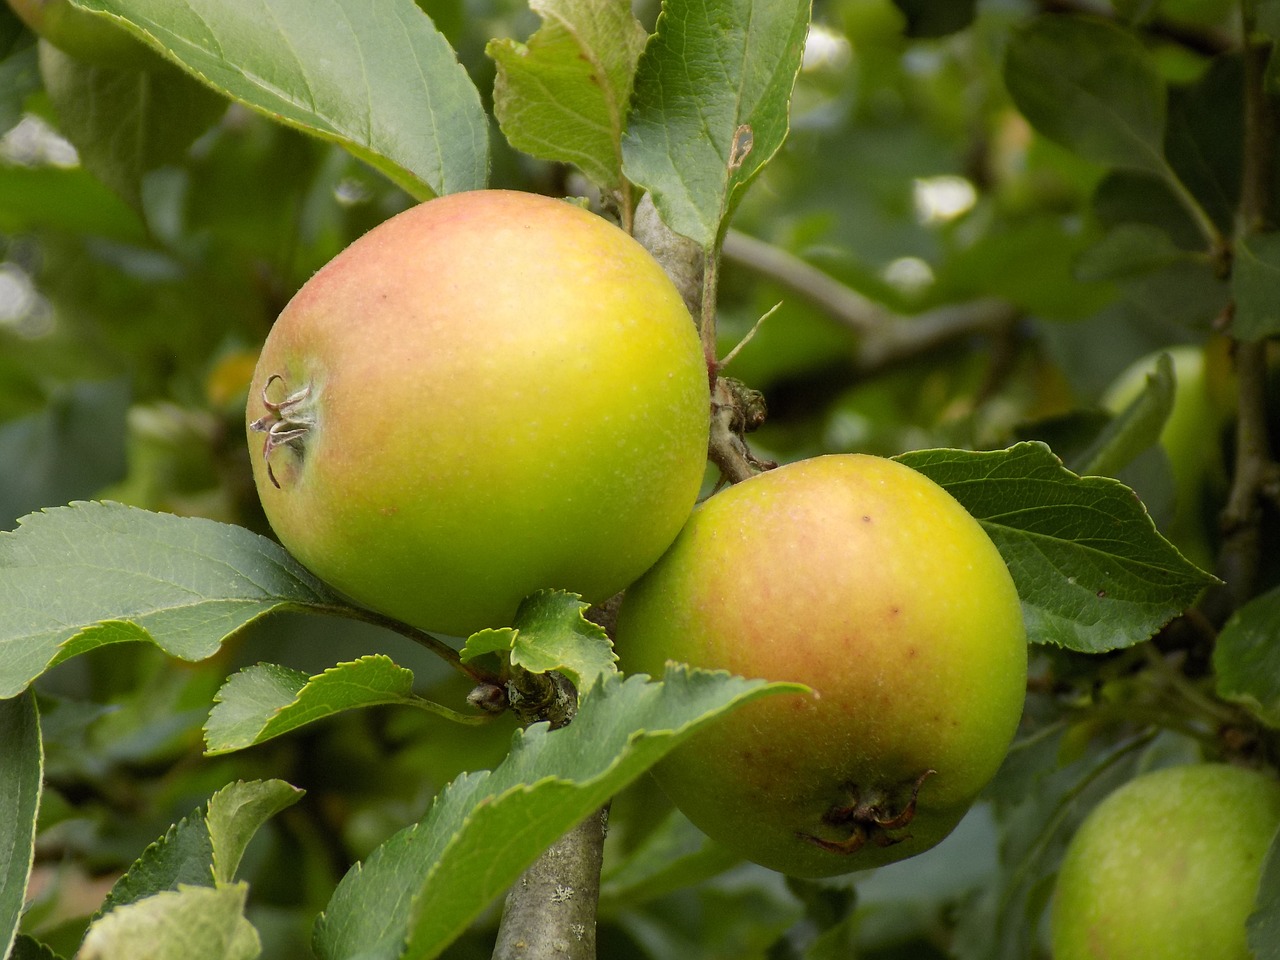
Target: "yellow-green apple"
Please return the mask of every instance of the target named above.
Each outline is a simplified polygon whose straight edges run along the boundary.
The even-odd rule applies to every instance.
[[[1138,777],[1111,793],[1092,811],[1071,840],[1056,883],[1050,925],[1054,960],[1250,960],[1254,956],[1247,945],[1246,920],[1253,911],[1264,857],[1280,823],[1280,784],[1270,775],[1217,763],[1164,768]]]
[[[903,859],[935,845],[951,831],[1001,764],[1022,714],[1028,654],[1019,598],[1002,557],[977,521],[939,485],[898,462],[864,455],[837,455],[801,461],[750,478],[702,503],[665,556],[625,594],[617,627],[617,647],[623,668],[660,676],[667,660],[769,680],[804,682],[813,694],[778,697],[743,707],[681,746],[659,764],[654,773],[672,801],[712,838],[767,867],[798,876],[829,876]]]
[[[611,223],[569,202],[512,191],[477,191],[436,198],[403,212],[365,234],[314,275],[285,307],[266,340],[251,383],[247,417],[257,487],[268,519],[282,543],[312,571],[366,607],[425,629],[456,635],[509,624],[522,598],[542,588],[568,589],[593,602],[605,600],[643,573],[671,543],[694,505],[705,469],[709,414],[708,372],[693,322],[673,284],[639,243]]]

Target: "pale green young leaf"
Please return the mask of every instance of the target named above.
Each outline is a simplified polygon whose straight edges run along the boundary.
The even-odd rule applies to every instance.
[[[546,673],[554,670],[565,674],[583,694],[593,687],[598,677],[615,672],[617,656],[604,629],[582,616],[588,605],[577,596],[560,591],[543,590],[526,598],[518,609],[513,627],[485,630],[469,638],[461,653],[463,663],[488,653],[509,653],[511,662],[531,673]]]
[[[790,97],[801,62],[810,16],[810,0],[692,0],[664,4],[655,35],[650,39],[637,68],[632,105],[623,146],[624,173],[632,181],[649,191],[666,225],[709,250],[719,242],[743,190],[781,146],[788,132]]]
[[[1039,132],[1085,158],[1109,166],[1140,170],[1164,176],[1167,170],[1163,145],[1166,117],[1166,91],[1155,60],[1133,33],[1101,20],[1050,13],[1031,20],[1012,34],[1006,52],[1004,71],[1005,83],[1018,109]]]
[[[1175,370],[1171,355],[1164,353],[1157,358],[1155,371],[1147,374],[1144,387],[1125,408],[1108,423],[1089,446],[1070,465],[1072,472],[1082,475],[1115,477],[1120,470],[1157,442],[1173,408],[1175,385]]]
[[[483,187],[487,179],[488,125],[478,92],[446,40],[414,0],[273,0],[269,3],[229,3],[224,0],[73,0],[76,6],[110,16],[188,72],[229,97],[279,121],[340,144],[419,198]]]
[[[42,786],[43,758],[39,717],[33,692],[28,691],[14,698],[0,700],[0,957],[6,956],[13,945],[24,908],[27,887],[33,863],[36,823]]]
[[[498,66],[494,89],[494,111],[504,135],[513,146],[537,158],[574,164],[597,185],[608,191],[620,191],[623,182],[621,145],[636,66],[648,36],[625,0],[531,0],[530,8],[542,18],[542,25],[524,44],[508,39],[490,41],[486,51]]]
[[[1235,306],[1232,324],[1232,333],[1240,339],[1257,340],[1280,334],[1280,233],[1242,236],[1236,243],[1231,282]]]
[[[1280,729],[1280,644],[1276,641],[1280,633],[1280,589],[1273,589],[1251,600],[1234,613],[1224,626],[1214,646],[1213,662],[1218,694],[1226,700],[1243,705],[1261,722],[1274,729]]]
[[[1067,470],[1047,446],[1040,443],[1022,443],[1000,451],[924,450],[895,458],[938,482],[978,519],[1004,558],[1020,595],[1029,639],[1037,643],[1051,643],[1082,652],[1100,652],[1129,646],[1144,640],[1188,606],[1215,579],[1186,560],[1158,531],[1133,491],[1118,481],[1101,477],[1080,477]]]
[[[22,518],[16,531],[0,532],[0,696],[13,696],[52,665],[107,643],[137,640],[151,641],[171,655],[193,661],[213,655],[226,637],[273,610],[288,608],[341,612],[351,610],[343,600],[272,541],[235,526],[198,518],[181,518],[111,503],[89,502],[51,509]]]
[[[205,728],[206,754],[214,755],[242,749],[287,733],[309,723],[352,708],[394,703],[420,705],[421,701],[412,693],[414,674],[383,655],[369,655],[354,661],[339,664],[315,676],[274,664],[261,663],[246,668],[231,676],[219,691]]]
[[[142,957],[152,960],[252,960],[261,954],[261,945],[256,931],[244,915],[248,886],[244,883],[226,886],[181,886],[114,909],[90,925],[76,960],[113,960]]]
[[[250,840],[271,817],[299,801],[305,791],[278,779],[253,781],[238,781],[227,785],[215,793],[208,802],[206,820],[212,847],[212,871],[215,884],[231,884]]]
[[[316,927],[313,945],[321,960],[395,960],[406,955],[425,960],[438,954],[550,844],[698,729],[733,708],[763,695],[804,692],[798,685],[764,683],[672,665],[662,683],[612,673],[602,677],[571,724],[553,731],[542,723],[517,733],[507,758],[492,771],[464,774],[440,793],[424,821],[395,835],[344,877]]]
[[[223,787],[212,796],[207,804],[195,810],[168,829],[164,835],[149,845],[111,889],[97,914],[103,916],[117,909],[181,887],[210,887],[232,883],[247,844],[266,821],[301,798],[303,792],[282,780],[236,781]]]
[[[142,175],[179,159],[194,140],[209,127],[226,108],[226,100],[175,67],[157,58],[150,70],[90,66],[46,43],[40,45],[40,66],[44,85],[58,118],[59,130],[76,148],[82,164],[136,210],[142,210]]]

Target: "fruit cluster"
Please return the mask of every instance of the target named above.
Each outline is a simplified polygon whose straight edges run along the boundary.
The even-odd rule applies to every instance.
[[[439,198],[409,210],[370,231],[317,273],[286,306],[264,345],[251,388],[247,419],[257,485],[270,524],[291,553],[358,603],[426,630],[461,636],[510,623],[522,598],[541,588],[559,588],[598,603],[627,588],[615,639],[624,669],[661,675],[666,661],[807,685],[812,693],[753,703],[675,752],[655,772],[674,800],[705,832],[762,864],[797,875],[828,876],[911,856],[947,836],[997,769],[1021,718],[1027,651],[1019,599],[999,554],[976,521],[942,488],[903,465],[869,456],[832,456],[791,464],[738,483],[694,509],[706,468],[710,400],[707,363],[687,309],[659,265],[627,233],[576,205],[521,193],[482,191]]]

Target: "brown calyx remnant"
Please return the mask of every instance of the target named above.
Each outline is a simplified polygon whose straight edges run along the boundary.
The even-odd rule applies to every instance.
[[[892,789],[874,788],[864,790],[852,783],[844,785],[848,800],[832,806],[823,816],[822,821],[829,826],[849,830],[848,838],[841,840],[829,840],[805,833],[797,833],[798,837],[831,852],[846,855],[854,854],[870,841],[883,848],[910,839],[910,834],[892,835],[889,831],[900,830],[910,824],[914,818],[919,790],[927,777],[937,772],[929,768],[913,780],[905,781]],[[894,812],[893,807],[908,789],[911,796]]]
[[[285,383],[283,375],[272,374],[262,388],[262,403],[269,413],[249,424],[252,431],[266,433],[263,449],[263,457],[267,467],[268,476],[274,486],[281,488],[271,465],[271,455],[279,447],[292,447],[298,455],[302,455],[306,438],[316,422],[313,408],[308,402],[311,397],[311,385],[306,384],[277,403],[268,399],[268,391],[276,380]]]

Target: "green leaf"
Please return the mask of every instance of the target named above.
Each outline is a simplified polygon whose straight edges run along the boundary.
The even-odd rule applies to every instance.
[[[97,916],[103,916],[121,907],[140,902],[163,892],[198,886],[211,887],[232,883],[244,851],[253,836],[268,819],[299,800],[304,792],[280,780],[233,782],[218,790],[203,807],[197,809],[169,828],[164,835],[152,843],[116,883],[106,897]]]
[[[1124,223],[1111,230],[1097,243],[1083,251],[1075,262],[1075,276],[1082,281],[1091,282],[1123,279],[1173,265],[1189,259],[1188,253],[1175,245],[1166,232],[1153,225],[1137,223]]]
[[[1146,383],[1136,397],[1100,431],[1092,443],[1071,466],[1073,472],[1082,475],[1113,477],[1140,454],[1157,443],[1173,408],[1176,383],[1172,357],[1166,352],[1157,357],[1155,370],[1146,375]]]
[[[584,694],[592,688],[599,677],[616,672],[616,654],[604,629],[582,616],[588,605],[577,596],[560,591],[543,590],[532,595],[521,603],[512,628],[485,630],[469,638],[461,653],[462,662],[466,663],[484,654],[509,652],[511,663],[531,673],[562,672]]]
[[[0,701],[0,957],[9,956],[23,912],[28,882],[33,863],[36,824],[42,786],[43,762],[39,717],[34,695],[28,691],[14,698]]]
[[[629,856],[603,876],[600,895],[600,912],[604,914],[632,908],[644,902],[700,883],[742,862],[741,856],[712,840],[694,825],[679,810],[672,810],[663,822],[657,826]]]
[[[419,198],[484,187],[487,177],[488,126],[478,92],[447,42],[413,0],[273,0],[269,4],[228,3],[222,0],[72,0],[78,7],[108,14],[187,71],[220,92],[276,120],[340,144]]]
[[[919,38],[947,36],[968,27],[974,19],[976,12],[976,0],[894,0],[894,4],[901,10],[906,19],[906,36]]]
[[[31,937],[26,935],[19,935],[15,941],[12,952],[6,960],[63,960],[53,949]]]
[[[84,167],[105,183],[136,210],[142,210],[142,177],[149,171],[179,159],[194,140],[210,126],[226,108],[226,101],[170,64],[157,60],[154,69],[95,67],[69,55],[44,42],[40,46],[40,71],[59,122],[59,130],[76,148]]]
[[[1007,88],[1020,111],[1039,132],[1089,160],[1110,166],[1142,170],[1163,175],[1167,167],[1163,152],[1166,113],[1165,88],[1154,60],[1134,34],[1103,21],[1064,15],[1045,15],[1033,19],[1013,33],[1006,52],[1004,75]]]
[[[1256,340],[1280,334],[1280,233],[1242,236],[1236,243],[1232,279],[1235,307],[1232,331],[1237,338],[1248,340]]]
[[[1271,728],[1280,729],[1280,641],[1280,587],[1258,596],[1237,610],[1223,627],[1214,648],[1213,661],[1218,693],[1225,699],[1245,706],[1257,719]]]
[[[308,608],[340,613],[351,608],[275,543],[239,527],[198,518],[182,518],[109,503],[91,502],[56,508],[23,517],[15,531],[0,534],[0,696],[13,696],[52,665],[104,644],[135,640],[151,641],[167,653],[185,660],[201,660],[216,652],[226,637],[273,610]]]
[[[780,148],[788,132],[790,96],[801,62],[810,13],[810,0],[694,0],[664,4],[655,35],[650,39],[637,68],[631,112],[623,145],[624,172],[630,180],[650,191],[663,220],[673,230],[709,249],[719,242],[744,188]]]
[[[1280,833],[1273,839],[1264,861],[1254,911],[1247,920],[1248,944],[1254,956],[1260,960],[1273,960],[1280,955]]]
[[[414,677],[412,671],[397,665],[384,655],[369,655],[352,662],[339,664],[315,676],[274,664],[262,663],[245,668],[228,679],[217,695],[205,729],[206,754],[213,755],[246,748],[292,731],[304,725],[352,708],[393,703],[415,704],[417,700],[412,691]]]
[[[402,957],[429,958],[437,955],[554,840],[600,807],[613,795],[699,728],[735,706],[764,695],[803,691],[795,685],[768,685],[723,674],[670,667],[663,683],[614,674],[603,677],[570,725],[551,731],[542,723],[516,733],[510,753],[495,770],[463,775],[441,792],[424,821],[395,835],[344,877],[316,927],[313,945],[321,960],[381,960]]]
[[[1101,652],[1128,646],[1146,639],[1186,607],[1215,579],[1193,565],[1160,535],[1136,495],[1121,482],[1101,477],[1080,477],[1068,471],[1046,445],[1022,442],[1004,451],[925,450],[904,454],[896,458],[939,483],[978,519],[1005,559],[1021,597],[1029,639],[1038,643],[1051,643],[1082,652]]]
[[[78,960],[111,960],[128,957],[144,957],[148,960],[251,960],[261,953],[261,945],[256,931],[243,914],[249,886],[244,883],[219,887],[182,886],[115,909],[91,924],[78,955]]]
[[[622,140],[636,66],[648,36],[625,0],[531,0],[530,7],[544,22],[524,45],[509,39],[491,41],[485,50],[497,65],[494,93],[494,111],[504,135],[514,147],[541,159],[572,163],[601,188],[616,192],[622,188]]]
[[[250,840],[271,817],[300,800],[304,791],[278,779],[261,781],[239,781],[223,787],[210,798],[207,809],[206,820],[212,847],[212,871],[215,884],[231,884]]]

